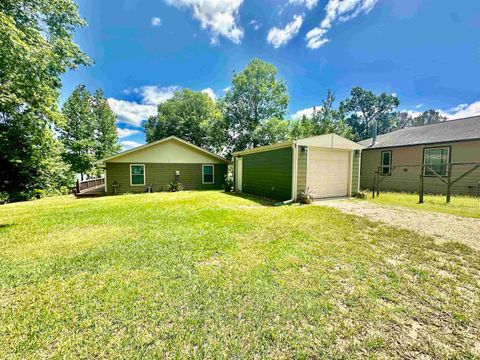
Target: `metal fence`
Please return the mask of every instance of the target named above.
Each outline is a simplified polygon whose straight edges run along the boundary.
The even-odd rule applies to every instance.
[[[447,163],[445,164],[409,164],[390,166],[379,166],[375,172],[373,177],[372,192],[373,197],[377,196],[383,191],[392,191],[399,192],[418,193],[419,199],[419,203],[423,203],[425,194],[440,195],[444,195],[446,203],[450,203],[452,196],[458,195],[472,197],[479,201],[480,207],[480,163]]]

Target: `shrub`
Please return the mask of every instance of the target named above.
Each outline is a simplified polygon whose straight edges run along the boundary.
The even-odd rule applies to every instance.
[[[313,198],[311,194],[311,192],[308,187],[300,194],[299,201],[302,204],[310,204],[313,202]]]
[[[355,198],[362,199],[366,199],[368,198],[368,194],[366,190],[361,190],[357,192],[354,195]]]
[[[183,189],[183,185],[179,182],[171,182],[168,187],[168,191],[172,192],[176,192],[184,190]]]
[[[223,185],[223,188],[225,192],[229,192],[233,191],[234,183],[234,179],[232,174],[231,173],[227,173],[226,175],[225,173],[225,181]]]

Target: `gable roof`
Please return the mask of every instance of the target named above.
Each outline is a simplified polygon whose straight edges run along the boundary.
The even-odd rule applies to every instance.
[[[372,146],[372,138],[359,142],[365,149],[369,149],[406,146],[450,142],[475,140],[480,139],[480,115],[471,117],[445,121],[440,123],[416,127],[412,127],[399,130],[378,136],[376,143]]]
[[[347,150],[358,150],[362,149],[362,146],[352,141],[335,134],[331,133],[332,134],[327,134],[294,140],[287,141],[259,147],[257,147],[233,153],[234,156],[239,156],[268,151],[289,147],[290,147],[294,144],[301,146],[308,146],[317,147],[338,149]]]
[[[173,140],[179,142],[192,148],[215,158],[225,163],[229,163],[229,161],[222,157],[204,149],[193,144],[187,141],[181,139],[175,136],[169,136],[169,137],[153,142],[128,150],[106,158],[99,161],[99,163],[104,163],[109,161],[141,150],[169,141]]]

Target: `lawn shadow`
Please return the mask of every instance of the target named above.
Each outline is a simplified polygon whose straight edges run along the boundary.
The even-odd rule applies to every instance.
[[[266,207],[270,207],[274,206],[274,204],[278,202],[272,199],[259,196],[255,195],[242,193],[232,192],[223,192],[227,195],[234,197],[245,199]]]
[[[0,224],[0,231],[2,231],[10,227],[14,226],[14,224]]]

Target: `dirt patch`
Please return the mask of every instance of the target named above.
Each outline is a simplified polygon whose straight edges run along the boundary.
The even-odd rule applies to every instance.
[[[316,205],[333,207],[347,213],[365,217],[375,221],[382,222],[405,229],[411,230],[433,238],[439,243],[448,242],[459,242],[475,249],[480,250],[480,219],[466,218],[448,214],[414,210],[406,208],[373,204],[368,202],[347,200],[328,200],[315,202]]]

